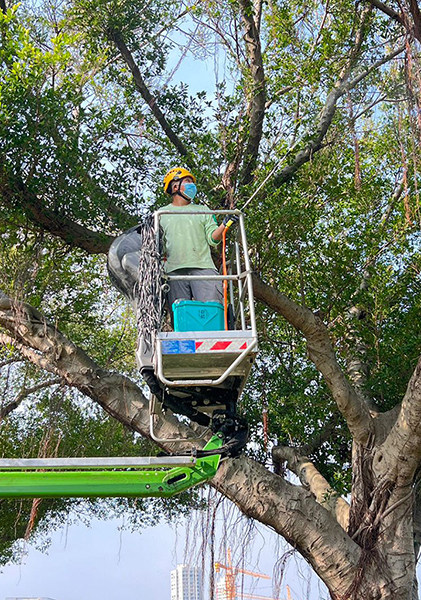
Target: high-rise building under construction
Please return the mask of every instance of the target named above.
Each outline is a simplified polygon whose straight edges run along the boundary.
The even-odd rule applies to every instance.
[[[179,564],[175,569],[171,571],[171,600],[202,600],[202,571],[200,567]]]

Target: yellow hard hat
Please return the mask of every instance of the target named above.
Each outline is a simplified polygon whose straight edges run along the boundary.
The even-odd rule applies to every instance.
[[[163,180],[164,188],[164,192],[168,193],[168,188],[170,184],[173,180],[179,180],[185,177],[191,177],[196,184],[196,179],[194,175],[186,169],[182,167],[174,167],[166,173]]]

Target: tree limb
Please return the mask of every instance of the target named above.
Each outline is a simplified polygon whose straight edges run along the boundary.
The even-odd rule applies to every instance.
[[[349,81],[349,77],[354,60],[352,60],[333,88],[329,93],[315,128],[315,133],[304,149],[297,153],[292,162],[281,170],[274,178],[274,183],[276,187],[280,187],[291,179],[300,167],[311,159],[313,155],[323,147],[323,141],[329,129],[336,111],[338,100],[346,93],[353,88],[376,69],[393,59],[405,50],[405,46],[403,45],[397,49],[365,69],[359,74]]]
[[[49,387],[62,383],[62,380],[59,378],[55,378],[35,385],[30,388],[26,388],[22,389],[13,401],[0,408],[0,422],[8,415],[20,405],[24,399],[25,399],[30,395],[44,388]]]
[[[399,487],[412,483],[414,475],[421,462],[421,359],[420,359],[408,384],[406,392],[400,407],[399,415],[384,442],[378,449],[373,462],[374,468],[378,474],[396,480]]]
[[[281,535],[303,555],[312,565],[315,570],[324,580],[329,579],[329,589],[340,597],[350,586],[355,575],[355,570],[361,555],[361,549],[352,541],[329,511],[316,502],[312,494],[300,486],[296,486],[268,472],[264,466],[248,458],[242,456],[236,459],[223,462],[212,482],[217,489],[236,504],[244,514],[261,522],[272,528]],[[300,516],[296,518],[297,510]]]
[[[79,247],[92,254],[107,253],[108,249],[114,238],[101,232],[93,231],[73,221],[66,216],[44,206],[39,198],[29,191],[22,180],[16,177],[12,178],[0,162],[0,190],[4,203],[11,207],[18,203],[24,210],[28,218],[36,225],[44,228],[52,234],[62,239],[72,247]],[[330,93],[320,117],[316,136],[307,146],[304,150],[298,153],[292,163],[286,166],[275,178],[276,185],[281,185],[291,179],[300,166],[309,160],[314,152],[321,148],[323,139],[326,134],[336,108],[336,103],[339,98],[347,90],[354,86],[371,72],[403,51],[405,47],[401,47],[366,69],[346,85],[345,81],[342,86]],[[135,225],[136,220],[128,215]]]
[[[329,512],[317,503],[311,494],[299,486],[293,486],[251,459],[243,456],[238,458],[224,461],[212,483],[219,491],[235,502],[242,512],[272,527],[294,545],[313,565],[319,575],[330,580],[333,589],[341,593],[349,586],[360,557],[360,548],[350,539]],[[20,350],[31,349],[34,355],[43,357],[50,370],[52,369],[69,385],[76,388],[99,404],[113,417],[145,437],[149,437],[149,418],[148,403],[137,384],[128,378],[101,368],[87,356],[85,352],[73,344],[55,327],[49,323],[37,310],[2,297],[0,301],[0,325],[11,333],[17,340],[15,347]],[[168,411],[164,419],[158,423],[157,432],[163,436],[181,435],[188,441],[180,447],[186,449],[191,446],[187,439],[193,430],[181,423]],[[176,450],[169,444],[165,444],[166,451]],[[295,510],[299,512],[300,519],[294,518]]]
[[[413,34],[415,38],[419,41],[421,41],[421,13],[418,4],[417,0],[409,0],[410,9],[413,19],[414,26],[413,30]]]
[[[131,52],[125,43],[120,32],[116,31],[109,31],[108,35],[111,41],[113,41],[130,70],[132,74],[135,84],[141,95],[150,108],[153,114],[169,139],[181,156],[185,157],[187,164],[194,169],[195,164],[193,158],[185,145],[175,132],[162,112],[158,105],[157,100],[150,92],[143,78]]]
[[[370,369],[366,342],[361,335],[358,324],[366,318],[366,311],[360,306],[353,305],[348,308],[345,320],[347,323],[347,329],[344,340],[346,349],[346,353],[347,373],[349,378],[358,394],[363,398],[368,408],[372,411],[378,413],[379,408],[371,397],[366,393],[367,380]],[[368,288],[370,280],[370,273],[366,268],[362,275],[360,284],[353,294],[352,299],[360,292]]]
[[[403,19],[402,15],[398,13],[384,3],[379,0],[370,0],[368,1],[372,4],[371,5],[377,8],[390,17],[395,20],[399,23],[403,25]]]
[[[39,368],[54,374],[58,374],[58,371],[54,367],[52,363],[48,360],[41,354],[26,346],[15,339],[15,337],[0,333],[0,344],[1,344],[7,347],[11,347],[15,350],[19,352],[24,358],[28,360]]]
[[[248,109],[249,129],[247,142],[243,158],[243,168],[241,176],[241,185],[247,185],[252,180],[252,173],[256,166],[260,143],[262,135],[266,101],[265,78],[261,49],[259,30],[256,21],[259,17],[255,12],[253,5],[250,0],[241,0],[239,2],[243,24],[245,30],[244,37],[249,64],[251,80],[248,103]]]
[[[44,206],[41,200],[32,192],[28,188],[20,177],[10,175],[0,160],[0,192],[3,203],[11,208],[21,206],[29,220],[37,226],[60,238],[72,247],[79,247],[92,254],[106,253],[114,238],[114,237],[101,232],[93,231],[73,221],[63,214]]]
[[[0,297],[0,326],[10,332],[10,336],[0,333],[0,343],[11,345],[27,359],[38,367],[58,375],[66,384],[76,388],[96,402],[109,414],[125,425],[137,431],[146,437],[150,437],[149,430],[149,416],[148,409],[149,403],[136,383],[127,377],[114,373],[100,367],[81,349],[68,340],[55,326],[51,324],[35,309],[29,305],[19,303],[8,298]],[[161,437],[177,434],[187,440],[191,435],[191,429],[183,425],[168,411],[164,419],[160,418],[154,428]],[[188,442],[184,448],[190,448]],[[167,445],[166,450],[172,450]]]
[[[414,25],[413,29],[410,28],[408,20],[403,13],[399,13],[384,3],[379,0],[369,0],[372,6],[376,8],[404,27],[409,34],[414,36],[417,40],[421,42],[420,13],[417,3],[413,0],[409,0],[411,13],[414,20]]]
[[[362,398],[355,390],[345,376],[336,359],[327,330],[320,318],[307,308],[300,306],[262,281],[254,274],[253,279],[253,285],[255,297],[280,314],[304,335],[307,341],[309,357],[324,377],[326,382],[330,389],[339,409],[343,415],[354,439],[366,444],[373,430],[373,424],[368,408]]]
[[[288,468],[300,478],[301,484],[315,496],[316,501],[331,513],[345,531],[347,531],[349,520],[349,504],[342,498],[336,494],[327,481],[320,473],[312,462],[305,456],[300,455],[296,449],[283,446],[273,447],[272,456],[274,463],[286,462]]]

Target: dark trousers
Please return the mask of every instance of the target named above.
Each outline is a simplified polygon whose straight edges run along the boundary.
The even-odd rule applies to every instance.
[[[186,280],[180,281],[169,281],[170,289],[167,298],[169,305],[172,309],[172,305],[177,299],[195,300],[203,302],[210,301],[218,302],[223,304],[223,292],[222,281],[211,281],[205,279],[190,281]],[[214,269],[188,268],[184,268],[170,272],[169,275],[219,275],[218,271]]]

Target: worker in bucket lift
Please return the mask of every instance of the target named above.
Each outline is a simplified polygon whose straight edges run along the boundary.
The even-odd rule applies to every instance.
[[[164,190],[171,198],[172,202],[161,209],[174,211],[178,214],[166,214],[160,216],[160,224],[163,231],[164,249],[165,258],[164,267],[165,272],[172,275],[219,275],[211,256],[210,248],[218,245],[223,236],[223,231],[238,221],[238,215],[226,215],[222,224],[218,226],[215,216],[210,214],[187,214],[196,211],[209,211],[205,205],[192,204],[197,192],[195,176],[186,169],[181,167],[174,167],[164,177]],[[170,289],[168,296],[168,301],[170,308],[176,300],[180,299],[223,302],[222,281],[201,279],[195,280],[169,281]]]

